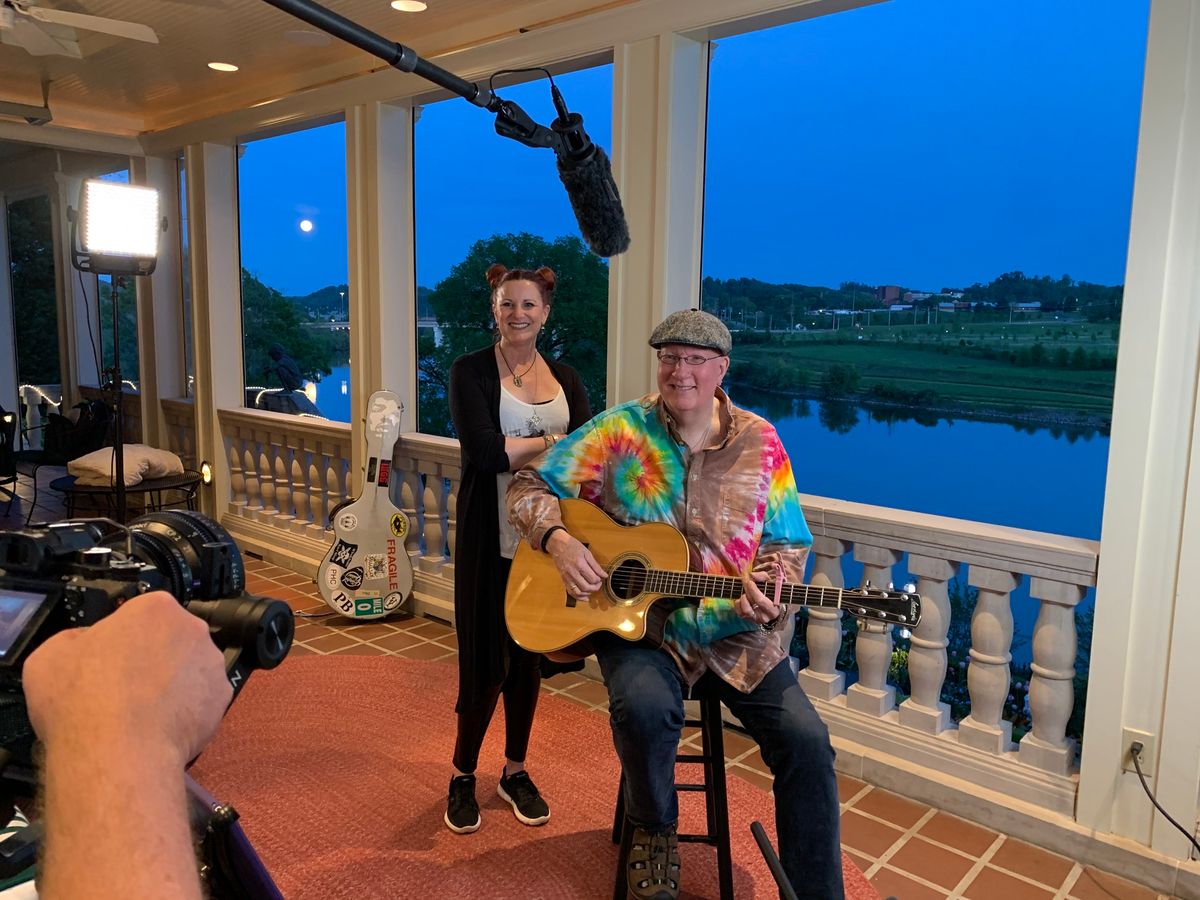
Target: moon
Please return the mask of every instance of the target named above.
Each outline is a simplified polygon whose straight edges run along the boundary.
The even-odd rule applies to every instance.
[[[309,233],[313,231],[314,225],[310,219],[302,219],[299,223],[300,230],[305,233]]]

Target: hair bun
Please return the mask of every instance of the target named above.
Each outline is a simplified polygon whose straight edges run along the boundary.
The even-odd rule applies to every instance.
[[[499,287],[504,277],[509,270],[504,264],[499,263],[495,263],[486,270],[485,277],[490,287],[494,289]]]
[[[546,283],[550,292],[553,292],[556,286],[557,278],[553,270],[546,266],[542,266],[536,270],[536,274],[542,278]]]

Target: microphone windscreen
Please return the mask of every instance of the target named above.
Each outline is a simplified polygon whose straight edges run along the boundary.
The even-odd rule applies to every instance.
[[[592,151],[581,161],[558,162],[559,176],[563,183],[583,237],[593,252],[602,257],[610,257],[626,250],[631,241],[621,202],[612,173],[610,161],[602,148],[594,145]]]

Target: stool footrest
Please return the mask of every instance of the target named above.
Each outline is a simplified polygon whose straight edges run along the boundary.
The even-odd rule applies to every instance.
[[[676,791],[697,792],[707,792],[707,786],[703,784],[682,784],[676,783]]]
[[[678,754],[676,757],[676,763],[705,763],[709,761],[709,757],[703,754]]]
[[[715,846],[718,842],[717,836],[705,835],[679,834],[676,839],[682,843],[697,843]]]

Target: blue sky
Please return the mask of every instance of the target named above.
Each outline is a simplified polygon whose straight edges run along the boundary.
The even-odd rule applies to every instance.
[[[1114,284],[1123,282],[1149,0],[893,0],[874,6],[719,41],[710,81],[703,274],[828,285],[850,280],[934,289],[985,281],[1012,270]],[[578,232],[549,151],[534,150],[494,135],[491,115],[457,98],[425,107],[415,128],[417,283],[433,286],[477,239],[497,232],[526,230],[549,237]],[[243,265],[286,294],[302,294],[346,279],[344,126],[337,124],[248,144],[239,165]],[[611,66],[558,78],[569,107],[582,113],[594,141],[611,149]],[[547,88],[542,81],[501,90],[542,123],[554,118]],[[301,218],[314,223],[311,233],[299,231]]]

